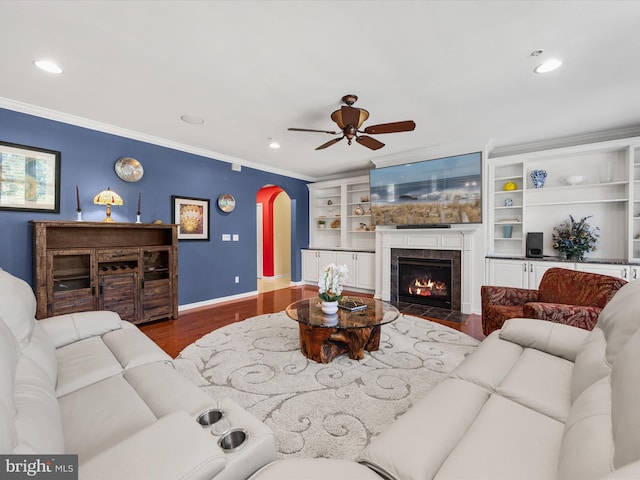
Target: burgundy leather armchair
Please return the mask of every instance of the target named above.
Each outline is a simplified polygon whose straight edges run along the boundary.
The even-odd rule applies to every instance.
[[[594,327],[600,312],[617,291],[628,282],[616,277],[561,268],[552,268],[544,272],[538,290],[497,286],[481,286],[481,292],[483,333],[488,336],[492,331],[501,328],[505,321],[511,318],[536,318],[570,325],[590,330]]]

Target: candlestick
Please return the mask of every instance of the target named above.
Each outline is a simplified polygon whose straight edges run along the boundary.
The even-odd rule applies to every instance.
[[[141,192],[139,192],[138,197],[137,211],[137,215],[140,216],[141,212]]]
[[[139,224],[141,223],[141,219],[140,214],[137,214],[136,218],[136,222],[135,223]]]
[[[76,187],[76,192],[77,208],[77,212],[81,212],[80,200],[79,193],[79,189],[77,184]]]
[[[81,210],[78,210],[77,213],[77,221],[83,221],[82,218],[82,214]]]

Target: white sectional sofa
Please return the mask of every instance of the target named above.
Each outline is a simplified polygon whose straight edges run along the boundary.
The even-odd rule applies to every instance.
[[[35,320],[36,300],[29,285],[0,269],[0,454],[78,454],[80,479],[215,479],[226,480],[245,479],[262,466],[276,459],[275,441],[271,430],[231,400],[215,401],[175,371],[171,359],[135,326],[121,320],[117,314],[110,312],[89,312]],[[214,435],[196,421],[201,413],[220,409],[228,428],[240,432],[229,437]],[[232,440],[245,439],[238,447]]]
[[[358,458],[360,464],[346,466],[343,460],[284,460],[265,466],[251,480],[278,480],[300,478],[327,478],[420,480],[435,479],[537,480],[552,479],[640,479],[640,281],[634,281],[621,288],[600,314],[596,327],[591,331],[535,319],[511,319],[499,330],[492,333],[455,371],[368,445]],[[340,476],[339,471],[348,472],[348,476]]]

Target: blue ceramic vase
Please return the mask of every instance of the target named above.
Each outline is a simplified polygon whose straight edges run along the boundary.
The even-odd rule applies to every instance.
[[[544,185],[547,175],[547,174],[546,170],[534,170],[532,171],[531,171],[530,175],[534,188],[542,188]]]

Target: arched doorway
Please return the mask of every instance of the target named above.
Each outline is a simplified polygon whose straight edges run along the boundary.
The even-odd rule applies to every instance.
[[[257,283],[259,292],[269,291],[289,287],[291,279],[291,199],[283,189],[274,185],[269,185],[260,189],[256,194],[257,222],[257,256],[258,260]]]

